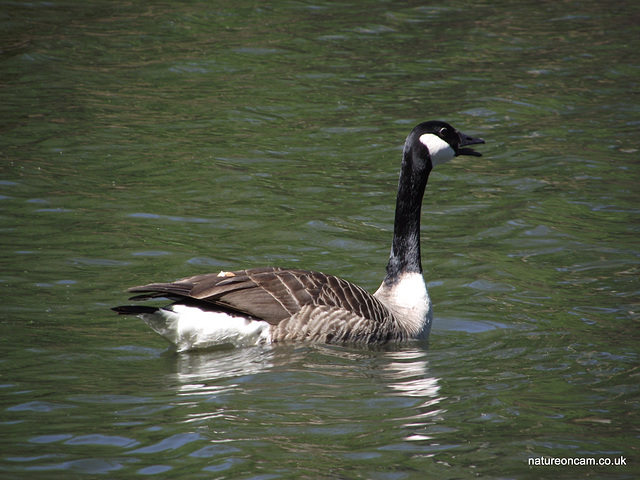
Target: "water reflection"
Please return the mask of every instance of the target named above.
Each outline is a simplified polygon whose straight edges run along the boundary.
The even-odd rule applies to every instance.
[[[394,352],[388,352],[387,357],[392,361],[385,367],[385,375],[389,382],[388,385],[394,395],[414,397],[422,399],[421,403],[415,407],[418,413],[399,419],[403,422],[402,426],[412,431],[404,437],[404,441],[416,441],[431,440],[433,436],[427,435],[424,430],[438,420],[447,411],[437,407],[446,397],[440,395],[439,379],[431,375],[428,368],[428,362],[425,357],[425,352],[419,349],[410,349]]]
[[[358,348],[330,345],[280,345],[219,351],[183,353],[177,356],[175,378],[180,407],[187,407],[181,420],[187,423],[234,425],[237,430],[259,411],[268,416],[269,411],[277,412],[277,430],[288,429],[291,434],[302,435],[310,429],[317,429],[323,424],[334,436],[364,426],[383,409],[387,412],[385,418],[371,424],[376,425],[382,420],[389,423],[386,429],[392,431],[403,430],[403,441],[430,440],[429,429],[442,418],[445,411],[438,406],[446,397],[441,396],[439,380],[430,373],[426,350],[418,347],[396,346],[384,348]],[[362,406],[362,398],[371,398],[366,406]]]
[[[386,356],[392,361],[385,368],[385,377],[390,381],[389,386],[392,390],[395,390],[398,394],[416,397],[434,398],[438,396],[439,390],[438,379],[429,375],[428,363],[425,357],[425,352],[418,349],[410,349],[393,352],[388,352]]]
[[[176,375],[179,385],[178,389],[180,394],[207,394],[220,389],[219,385],[211,384],[212,381],[262,373],[271,368],[292,366],[294,370],[302,370],[345,379],[361,378],[363,374],[368,376],[373,373],[396,395],[429,398],[428,404],[432,404],[434,399],[438,400],[439,390],[438,379],[430,375],[425,351],[419,348],[406,347],[396,351],[357,350],[346,347],[329,345],[305,345],[296,347],[290,346],[263,346],[252,348],[242,348],[205,352],[185,352],[177,355],[176,366]]]
[[[219,392],[233,387],[233,385],[219,385],[210,383],[216,380],[255,374],[268,369],[273,365],[270,346],[261,346],[253,348],[242,348],[197,352],[187,352],[177,355],[176,372],[178,383],[178,394],[201,395],[206,395]]]

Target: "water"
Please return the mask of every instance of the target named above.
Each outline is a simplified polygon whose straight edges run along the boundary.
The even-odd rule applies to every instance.
[[[636,478],[640,472],[638,405],[638,188],[639,64],[636,53],[640,14],[636,2],[373,2],[162,2],[69,2],[0,2],[0,114],[1,309],[0,318],[0,470],[2,478],[328,478],[381,479],[466,478]],[[323,270],[375,290],[382,277],[389,247],[401,143],[416,122],[442,118],[467,133],[487,139],[482,158],[462,157],[432,173],[423,208],[423,261],[436,315],[429,345],[374,347],[298,345],[176,354],[139,320],[114,316],[109,308],[124,302],[126,286],[227,269],[274,265]],[[619,466],[528,465],[541,458],[627,463]]]

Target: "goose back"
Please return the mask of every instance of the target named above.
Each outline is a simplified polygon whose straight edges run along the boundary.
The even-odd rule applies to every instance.
[[[156,283],[129,288],[129,292],[142,294],[135,296],[131,300],[145,300],[162,297],[195,306],[206,311],[222,311],[244,316],[251,320],[260,320],[270,323],[271,341],[296,340],[307,340],[325,342],[382,342],[407,339],[409,335],[401,326],[392,312],[384,303],[362,288],[348,281],[319,272],[268,267],[193,276],[169,283]]]

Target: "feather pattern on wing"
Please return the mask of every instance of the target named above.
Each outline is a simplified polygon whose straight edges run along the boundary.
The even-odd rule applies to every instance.
[[[223,310],[241,313],[255,319],[266,321],[273,326],[274,339],[313,339],[325,341],[356,341],[365,339],[351,338],[354,327],[370,341],[372,336],[381,341],[381,332],[393,339],[403,339],[402,334],[392,313],[382,302],[360,287],[337,277],[313,271],[295,270],[269,267],[193,276],[170,283],[157,283],[129,288],[130,292],[144,294],[132,297],[132,301],[163,297],[182,302],[188,302],[206,310]]]

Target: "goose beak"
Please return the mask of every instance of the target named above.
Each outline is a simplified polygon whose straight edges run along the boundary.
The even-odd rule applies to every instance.
[[[480,138],[475,138],[465,134],[461,132],[458,132],[460,139],[458,151],[457,155],[464,155],[475,156],[479,157],[483,155],[471,148],[460,148],[468,145],[483,144],[486,142]]]

